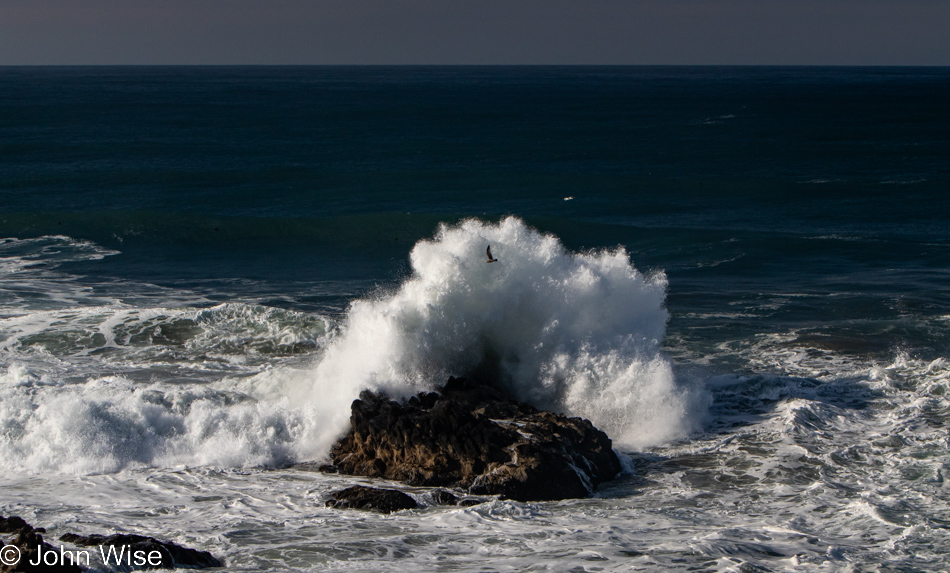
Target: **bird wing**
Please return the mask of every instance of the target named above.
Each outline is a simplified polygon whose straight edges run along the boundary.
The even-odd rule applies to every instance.
[[[491,261],[493,258],[490,249],[490,245],[489,245],[486,250],[487,256],[489,261]]]

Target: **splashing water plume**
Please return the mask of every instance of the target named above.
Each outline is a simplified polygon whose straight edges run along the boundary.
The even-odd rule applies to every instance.
[[[452,374],[500,386],[518,398],[542,408],[590,419],[622,448],[642,448],[686,436],[697,394],[675,384],[670,362],[660,351],[668,315],[664,307],[666,279],[662,272],[644,275],[634,268],[625,249],[571,254],[558,240],[512,217],[495,224],[472,220],[441,226],[433,239],[417,243],[411,253],[412,275],[390,293],[353,302],[336,336],[327,317],[236,303],[204,308],[135,307],[94,298],[80,306],[86,293],[64,293],[63,300],[0,319],[0,350],[7,356],[0,369],[0,453],[13,467],[30,472],[111,473],[137,467],[278,465],[323,458],[348,424],[351,403],[363,389],[381,390],[397,398],[438,387]],[[43,281],[66,282],[55,267],[20,265],[8,283],[14,287],[37,274]],[[316,365],[295,358],[299,349],[315,351]],[[72,246],[66,239],[55,237],[59,251]],[[487,244],[497,262],[486,264]]]
[[[660,271],[646,276],[633,267],[625,249],[570,254],[556,237],[536,231],[514,216],[493,224],[468,219],[455,226],[441,225],[434,239],[417,243],[410,254],[413,275],[391,295],[353,302],[343,329],[317,367],[311,398],[332,428],[345,427],[349,402],[364,387],[403,397],[435,387],[450,375],[471,377],[505,387],[517,397],[540,407],[588,418],[622,446],[643,447],[682,437],[687,431],[692,394],[676,386],[669,361],[660,352],[668,315],[664,307],[666,276]],[[485,265],[485,250],[490,243],[497,264]],[[326,448],[328,436],[318,440]]]

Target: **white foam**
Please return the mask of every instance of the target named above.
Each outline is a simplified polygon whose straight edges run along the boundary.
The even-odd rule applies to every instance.
[[[101,354],[99,359],[112,365],[126,364],[132,367],[146,363],[172,359],[179,363],[208,366],[209,359],[220,360],[233,356],[246,363],[252,358],[259,363],[270,361],[276,355],[290,354],[302,348],[315,348],[321,344],[330,324],[327,317],[263,306],[234,303],[226,303],[207,308],[137,308],[121,305],[31,312],[0,320],[0,350],[27,355],[57,356],[72,359]],[[103,350],[116,351],[106,355]]]
[[[279,464],[296,460],[309,422],[283,399],[259,400],[247,393],[207,386],[178,387],[164,383],[142,384],[115,375],[89,380],[81,384],[45,385],[40,393],[36,391],[38,376],[15,364],[0,379],[0,452],[9,470],[21,470],[33,473],[56,472],[85,474],[106,473],[137,467],[223,466],[238,467]]]
[[[41,264],[54,265],[65,262],[96,260],[120,253],[117,251],[104,248],[91,242],[60,235],[53,235],[26,239],[10,238],[0,238],[0,268],[6,272],[16,272],[27,267]]]
[[[12,469],[30,472],[107,473],[138,467],[222,466],[242,467],[321,459],[347,426],[351,403],[363,389],[378,389],[402,397],[443,384],[449,375],[474,377],[502,384],[518,397],[541,407],[588,418],[623,448],[646,447],[679,438],[689,432],[695,396],[675,382],[670,362],[660,351],[668,316],[664,306],[666,279],[662,272],[643,274],[634,268],[625,250],[569,253],[555,237],[537,232],[515,217],[493,224],[472,220],[440,228],[434,239],[418,243],[411,252],[412,275],[392,293],[353,302],[338,335],[324,317],[239,303],[206,308],[135,308],[127,305],[87,306],[32,311],[0,321],[0,351],[5,353],[0,379],[0,455]],[[483,252],[489,243],[498,262],[486,265]],[[296,356],[300,344],[310,355]]]
[[[0,369],[0,453],[8,470],[35,473],[108,473],[136,467],[171,467],[207,465],[233,467],[281,464],[314,456],[305,437],[319,421],[306,416],[306,411],[288,404],[284,388],[304,372],[296,366],[308,359],[295,356],[297,346],[313,352],[322,342],[328,322],[324,317],[252,305],[226,304],[204,309],[127,308],[93,307],[34,312],[0,321],[0,347],[6,372]]]
[[[316,369],[313,384],[297,397],[310,400],[336,437],[348,418],[348,405],[364,387],[404,396],[442,384],[449,375],[473,376],[486,372],[520,398],[537,405],[588,418],[623,447],[642,447],[682,437],[688,430],[692,395],[675,384],[670,363],[660,352],[668,314],[664,307],[666,277],[661,271],[645,275],[633,266],[624,248],[576,254],[567,251],[556,237],[536,231],[517,218],[511,217],[494,224],[469,219],[456,226],[441,226],[433,240],[418,242],[411,252],[412,275],[394,293],[352,303],[342,331]],[[486,265],[484,254],[487,244],[500,262]],[[320,438],[325,445],[331,439],[329,435]]]

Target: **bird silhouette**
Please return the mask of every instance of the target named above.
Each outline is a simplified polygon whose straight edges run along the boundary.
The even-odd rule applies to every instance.
[[[491,251],[490,249],[490,245],[489,245],[486,250],[487,256],[487,263],[492,263],[497,261],[498,259],[492,257]]]

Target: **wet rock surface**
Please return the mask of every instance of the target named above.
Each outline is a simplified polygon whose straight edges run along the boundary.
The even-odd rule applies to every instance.
[[[357,509],[373,511],[386,514],[396,511],[416,508],[418,505],[412,497],[397,490],[376,488],[361,486],[354,486],[333,493],[331,499],[326,502],[326,506],[337,509]]]
[[[452,378],[437,392],[418,394],[404,403],[397,402],[382,394],[364,391],[351,407],[351,430],[332,448],[331,455],[334,469],[342,473],[401,481],[411,485],[461,488],[475,495],[495,495],[520,501],[551,500],[585,497],[598,485],[615,477],[621,469],[609,438],[586,420],[541,411],[529,405],[513,400],[497,389],[463,379]]]
[[[137,552],[144,555],[156,552],[161,556],[159,564],[148,568],[172,569],[178,567],[200,568],[215,567],[221,567],[222,563],[208,552],[195,550],[169,542],[163,542],[151,537],[131,534],[117,534],[106,536],[96,534],[85,536],[68,533],[60,537],[60,541],[80,546],[87,546],[124,548],[127,553],[133,554]]]
[[[38,531],[42,533],[46,531],[41,528],[39,529],[34,529],[24,520],[18,516],[4,517],[0,516],[0,534],[17,533],[23,529],[29,529]]]
[[[13,538],[1,537],[3,547],[2,562],[0,566],[0,573],[24,572],[29,573],[77,573],[86,570],[73,563],[60,563],[58,549],[45,542],[41,534],[46,532],[41,528],[34,528],[17,515],[6,518],[0,516],[0,534],[14,534]],[[50,559],[48,564],[44,562],[41,556],[51,552],[58,559],[54,560]]]
[[[125,534],[81,536],[70,532],[60,537],[60,541],[76,546],[93,546],[102,547],[107,551],[110,546],[117,549],[112,555],[117,555],[118,550],[124,550],[123,556],[135,554],[146,555],[156,551],[161,557],[138,568],[153,569],[172,569],[180,567],[195,568],[222,567],[222,563],[208,552],[195,550],[146,536]],[[0,573],[26,572],[31,573],[77,573],[88,570],[68,557],[64,559],[60,554],[60,550],[45,542],[41,534],[46,532],[43,528],[34,528],[17,515],[6,518],[0,516],[0,534],[13,534],[17,536],[11,540],[4,538],[4,544],[16,547],[20,557],[17,563],[0,565]],[[37,556],[38,550],[43,553],[52,552],[58,559],[42,559]]]

